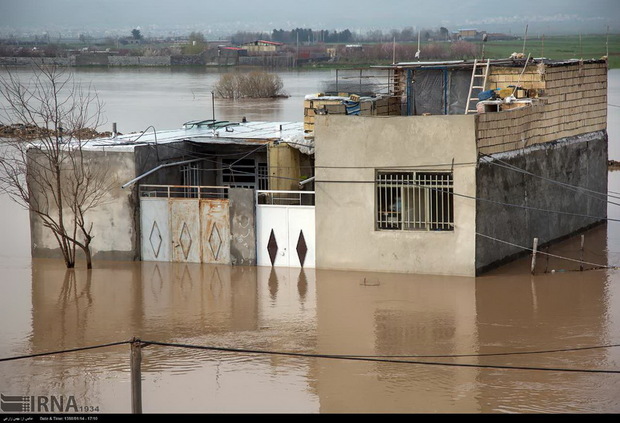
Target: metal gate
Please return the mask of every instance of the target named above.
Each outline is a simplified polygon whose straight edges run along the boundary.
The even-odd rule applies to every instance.
[[[272,191],[260,190],[256,192],[257,215],[256,219],[257,229],[257,265],[264,266],[301,267],[315,268],[315,219],[314,192],[306,191]]]
[[[227,187],[143,185],[140,187],[141,227],[141,245],[142,261],[163,261],[230,264],[230,235],[229,202],[227,198]]]

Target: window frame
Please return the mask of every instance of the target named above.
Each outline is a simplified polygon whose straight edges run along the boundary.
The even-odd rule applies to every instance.
[[[454,217],[454,179],[452,170],[404,169],[375,169],[375,197],[374,218],[376,231],[452,232],[455,228]]]

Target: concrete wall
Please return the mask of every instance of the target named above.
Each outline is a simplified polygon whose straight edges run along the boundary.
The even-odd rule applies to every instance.
[[[70,57],[0,57],[0,66],[22,66],[45,65],[70,66],[75,66],[75,56]]]
[[[256,220],[255,201],[254,190],[250,189],[236,188],[229,189],[230,212],[230,231],[231,235],[230,250],[231,265],[256,265]]]
[[[109,66],[171,66],[171,60],[170,56],[155,56],[151,57],[131,56],[109,56],[108,61]]]
[[[607,63],[598,61],[593,63],[575,62],[553,65],[542,65],[528,67],[522,77],[519,68],[495,68],[489,79],[489,88],[502,88],[519,83],[525,88],[535,88],[539,95],[539,104],[529,107],[499,112],[477,114],[477,142],[480,153],[490,154],[513,150],[587,133],[606,130],[607,108]]]
[[[349,269],[430,274],[475,275],[475,201],[454,195],[455,230],[440,232],[414,231],[375,231],[375,170],[395,167],[430,170],[450,170],[454,159],[454,192],[474,197],[476,193],[475,182],[476,151],[474,117],[467,116],[364,117],[362,116],[317,116],[315,131],[316,157],[316,268]]]
[[[134,260],[139,258],[139,220],[137,202],[137,191],[133,188],[122,189],[121,185],[135,176],[134,160],[132,151],[109,151],[104,152],[98,151],[85,151],[86,166],[101,166],[106,162],[109,166],[108,179],[112,187],[96,208],[88,212],[86,216],[87,222],[92,222],[93,226],[92,233],[94,237],[91,245],[92,249],[93,260]],[[51,231],[43,226],[41,221],[38,217],[31,214],[31,231],[32,257],[63,258],[57,243]],[[43,198],[43,194],[39,192],[34,194],[39,198]],[[67,216],[71,213],[66,210]]]
[[[535,145],[519,152],[498,154],[481,160],[477,173],[477,196],[486,201],[479,201],[476,210],[476,231],[485,236],[478,236],[476,242],[476,267],[479,272],[517,253],[522,253],[523,249],[484,237],[489,236],[531,249],[535,237],[539,238],[539,245],[570,235],[595,223],[606,217],[607,204],[605,195],[596,197],[590,192],[578,191],[559,185],[559,183],[603,193],[607,193],[607,134],[603,131],[564,139],[549,143]],[[559,211],[566,214],[539,211],[534,209]],[[523,171],[519,172],[508,168],[510,165]],[[502,205],[498,203],[512,204],[517,206]]]

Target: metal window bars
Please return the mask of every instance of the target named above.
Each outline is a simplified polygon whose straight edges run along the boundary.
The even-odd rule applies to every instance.
[[[381,230],[410,230],[449,231],[454,230],[453,190],[453,178],[451,172],[421,172],[415,171],[397,172],[381,171],[377,173],[376,186],[377,194],[376,205],[376,229]]]

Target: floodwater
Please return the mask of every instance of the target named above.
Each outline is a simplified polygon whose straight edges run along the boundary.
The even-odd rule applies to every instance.
[[[4,197],[0,197],[0,359],[139,339],[178,346],[150,344],[142,349],[142,397],[144,413],[620,413],[620,271],[612,267],[620,265],[620,223],[611,221],[585,233],[584,262],[605,264],[613,268],[579,271],[579,263],[556,259],[539,259],[536,275],[531,276],[529,257],[476,278],[278,268],[135,262],[95,262],[95,269],[67,271],[60,260],[30,259],[28,215]],[[79,409],[108,413],[131,412],[130,345],[123,345],[0,362],[0,393],[7,395],[74,397]],[[200,78],[193,72],[144,71],[113,72],[90,70],[78,75],[92,79],[106,102],[118,106],[107,118],[130,130],[140,130],[156,121],[175,127],[181,121],[212,117],[209,111],[188,116],[178,110],[187,98],[187,88],[199,85]],[[285,88],[297,87],[289,99],[254,103],[273,106],[268,115],[274,120],[299,120],[304,92],[318,92],[317,83],[330,75],[319,73],[285,73]],[[618,158],[620,103],[620,71],[611,71],[609,89],[610,158]],[[220,118],[233,120],[252,111],[248,105],[220,102],[215,109]],[[549,252],[563,257],[581,257],[579,236],[552,247]],[[609,190],[620,192],[620,172],[609,172]],[[620,219],[620,207],[609,204],[609,218]],[[163,83],[170,80],[183,94]],[[198,349],[187,346],[215,347],[220,350]]]

